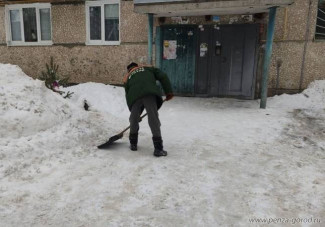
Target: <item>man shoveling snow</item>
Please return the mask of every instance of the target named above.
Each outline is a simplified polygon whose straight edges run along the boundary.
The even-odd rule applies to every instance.
[[[166,74],[157,68],[144,66],[139,66],[135,63],[132,63],[127,66],[128,74],[126,74],[123,80],[125,88],[127,104],[131,112],[129,120],[130,122],[130,133],[129,137],[131,150],[136,151],[137,149],[139,125],[140,116],[144,108],[145,108],[148,115],[148,122],[153,136],[152,138],[154,146],[154,156],[158,157],[167,155],[167,152],[163,148],[163,144],[160,127],[161,126],[158,113],[158,109],[162,106],[163,101],[160,89],[156,84],[157,79],[160,82],[166,95],[166,101],[167,101],[173,98],[173,94],[171,84]]]

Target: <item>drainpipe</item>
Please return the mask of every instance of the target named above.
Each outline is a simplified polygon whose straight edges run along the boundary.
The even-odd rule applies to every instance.
[[[309,23],[310,25],[310,9],[311,11],[312,0],[310,0],[309,3],[308,13],[307,20],[306,30],[305,37],[305,41],[303,53],[303,56],[301,68],[301,72],[299,86],[299,92],[303,91],[302,90],[302,86],[304,77],[305,65],[306,52],[309,36],[310,28]]]
[[[267,96],[268,82],[268,75],[269,67],[271,59],[272,51],[272,46],[274,35],[275,20],[276,12],[276,8],[278,7],[271,7],[270,10],[269,14],[269,18],[267,30],[267,37],[265,50],[263,66],[263,71],[261,89],[261,97],[260,108],[261,108],[265,109],[266,107]]]
[[[148,54],[147,63],[150,65],[152,65],[153,45],[153,14],[148,14]]]
[[[277,70],[276,85],[276,95],[278,95],[279,86],[280,74],[280,68],[283,62],[282,59],[278,59],[277,62]]]

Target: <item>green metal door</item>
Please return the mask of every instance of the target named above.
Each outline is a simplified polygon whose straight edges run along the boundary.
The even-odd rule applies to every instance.
[[[196,29],[194,26],[177,25],[173,26],[162,26],[160,30],[160,34],[161,38],[160,43],[160,51],[158,52],[160,56],[156,56],[160,59],[159,65],[162,70],[167,73],[168,77],[170,78],[174,93],[182,95],[194,95],[195,62]]]

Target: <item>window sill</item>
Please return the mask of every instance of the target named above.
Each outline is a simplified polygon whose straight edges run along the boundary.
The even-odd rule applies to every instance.
[[[118,46],[122,43],[119,41],[103,42],[88,42],[90,41],[86,42],[87,47],[88,45],[91,46]]]
[[[33,43],[17,42],[13,42],[9,41],[8,43],[7,41],[7,46],[52,46],[53,44],[53,42],[52,41],[46,42],[37,42]]]
[[[325,42],[325,39],[315,39],[312,41],[317,42]]]

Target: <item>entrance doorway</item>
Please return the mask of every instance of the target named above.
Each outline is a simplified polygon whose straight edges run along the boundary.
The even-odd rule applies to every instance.
[[[232,96],[246,98],[253,98],[254,91],[256,52],[258,33],[258,26],[255,24],[244,24],[240,25],[219,25],[200,27],[198,30],[199,35],[197,55],[196,82],[195,93],[199,95],[216,96]]]
[[[205,96],[209,97],[220,96],[228,96],[249,99],[253,99],[254,97],[256,63],[257,61],[256,52],[258,41],[258,24],[240,24],[238,25],[173,25],[161,27],[160,45],[161,49],[159,56],[161,69],[167,73],[171,81],[175,94],[186,95]]]

